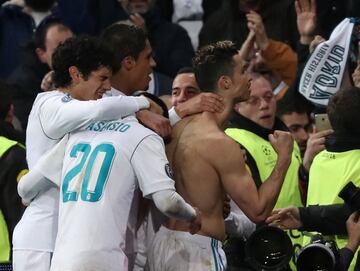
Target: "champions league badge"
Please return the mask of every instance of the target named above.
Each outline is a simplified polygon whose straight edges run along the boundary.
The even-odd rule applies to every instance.
[[[169,164],[169,163],[165,165],[165,171],[168,177],[172,179],[173,179],[173,173],[171,168]]]
[[[69,94],[65,94],[63,98],[60,100],[64,103],[66,103],[72,100],[72,98]]]

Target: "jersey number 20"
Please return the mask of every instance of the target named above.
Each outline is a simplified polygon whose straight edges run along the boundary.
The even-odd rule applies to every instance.
[[[82,153],[82,157],[79,163],[69,170],[65,176],[62,187],[63,198],[63,202],[74,201],[78,201],[79,192],[80,190],[80,196],[82,201],[94,202],[98,201],[101,197],[108,178],[109,171],[115,154],[115,150],[112,144],[102,144],[98,145],[91,151],[91,144],[82,143],[74,145],[70,153],[70,157],[77,158],[80,153]],[[92,178],[97,178],[93,189],[89,190],[90,180],[95,180]],[[71,182],[72,190],[68,189]],[[81,184],[81,190],[77,189]]]

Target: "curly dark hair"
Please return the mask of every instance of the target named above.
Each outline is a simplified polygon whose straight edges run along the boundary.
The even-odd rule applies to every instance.
[[[235,65],[235,60],[234,62],[233,56],[237,54],[238,50],[236,46],[233,42],[229,41],[221,41],[205,46],[199,49],[193,59],[193,63],[195,74],[196,80],[201,90],[204,91],[212,92],[216,90],[217,82],[221,76],[226,75],[232,77]]]
[[[141,28],[134,25],[129,25],[116,23],[108,27],[102,32],[101,37],[102,41],[113,51],[115,61],[120,65],[122,60],[126,57],[130,56],[137,60],[141,52],[145,49],[146,45],[146,41],[148,38],[146,32]]]
[[[52,60],[53,68],[54,72],[53,77],[53,81],[56,87],[66,87],[70,85],[72,80],[68,71],[71,66],[76,66],[83,76],[86,81],[91,72],[95,71],[102,67],[106,67],[114,72],[117,71],[118,67],[114,61],[112,51],[99,41],[96,37],[83,36],[81,37],[74,37],[67,40],[62,44],[58,46],[53,55]]]

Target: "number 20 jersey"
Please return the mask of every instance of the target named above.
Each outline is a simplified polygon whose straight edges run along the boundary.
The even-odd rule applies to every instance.
[[[52,263],[51,271],[98,270],[96,271],[128,270],[128,257],[133,251],[138,205],[139,187],[143,196],[146,197],[157,191],[168,189],[174,190],[174,182],[167,171],[168,163],[165,153],[163,141],[160,137],[131,118],[119,121],[107,121],[93,122],[83,130],[70,134],[66,147],[60,187],[60,197],[59,226]]]

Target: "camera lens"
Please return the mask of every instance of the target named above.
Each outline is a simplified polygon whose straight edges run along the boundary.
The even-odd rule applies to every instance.
[[[246,252],[249,260],[252,265],[257,268],[261,268],[263,270],[275,270],[274,267],[283,267],[287,265],[292,255],[292,247],[291,242],[289,238],[286,233],[279,229],[271,227],[263,227],[254,232],[247,242],[246,247]]]
[[[330,271],[334,269],[335,263],[335,257],[327,247],[323,245],[319,244],[311,244],[304,249],[299,255],[297,261],[297,271]]]

